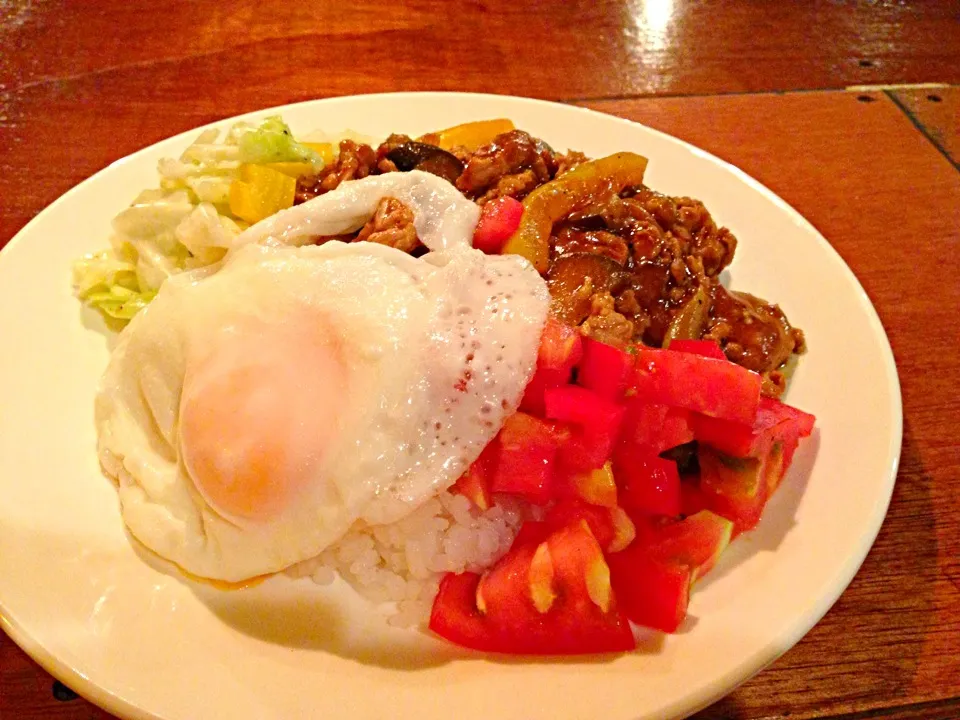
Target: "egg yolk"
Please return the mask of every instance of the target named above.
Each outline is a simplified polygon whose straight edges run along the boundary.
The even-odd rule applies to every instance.
[[[198,491],[215,511],[227,518],[264,522],[279,516],[296,499],[323,480],[316,477],[327,449],[335,442],[338,414],[346,395],[346,375],[335,333],[315,323],[301,325],[306,331],[258,325],[244,327],[233,325],[208,338],[201,353],[187,370],[180,407],[180,434],[181,458]]]

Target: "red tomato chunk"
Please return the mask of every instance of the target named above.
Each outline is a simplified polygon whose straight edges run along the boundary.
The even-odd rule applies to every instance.
[[[688,409],[710,416],[738,422],[749,425],[753,423],[759,405],[761,384],[761,376],[728,361],[681,352],[638,347],[636,369],[634,380],[637,396],[645,399],[649,402]]]
[[[632,546],[610,558],[612,586],[629,620],[635,623],[668,633],[675,632],[686,616],[691,587],[691,571],[687,567],[660,562],[648,556],[641,547]]]
[[[500,432],[453,487],[483,510],[510,494],[540,507],[540,521],[525,521],[508,553],[483,574],[446,575],[432,609],[430,628],[452,642],[482,651],[521,654],[569,654],[629,651],[635,645],[629,622],[672,633],[684,622],[692,588],[713,566],[734,536],[755,527],[791,462],[799,441],[813,431],[814,416],[760,395],[760,376],[726,360],[716,342],[673,340],[668,351],[639,347],[627,352],[581,336],[576,329],[550,319],[542,334],[535,375],[526,389],[520,411],[507,419]],[[685,458],[682,477],[674,457]]]
[[[544,396],[546,416],[551,419],[561,421],[573,427],[570,440],[560,449],[560,461],[572,470],[585,471],[601,467],[611,456],[619,434],[620,426],[624,413],[624,406],[606,399],[584,388],[573,385],[547,389]]]
[[[757,415],[751,425],[732,423],[702,415],[693,415],[691,420],[696,438],[701,442],[734,457],[761,457],[769,451],[775,441],[789,441],[809,436],[813,429],[815,418],[811,415],[771,398],[760,398]]]
[[[502,196],[488,202],[483,206],[473,238],[473,246],[488,254],[499,254],[506,240],[514,233],[520,223],[524,206],[517,200],[508,196]]]
[[[681,483],[676,462],[642,452],[619,453],[614,465],[614,473],[618,483],[620,505],[628,511],[657,515],[675,517],[681,513]]]
[[[615,401],[621,400],[630,381],[634,363],[632,356],[614,347],[590,338],[583,338],[583,357],[579,368],[577,383],[589,389],[604,398]]]
[[[584,524],[577,523],[549,534],[542,542],[526,542],[515,546],[482,577],[471,573],[445,576],[431,612],[430,628],[439,635],[463,646],[490,652],[529,654],[575,654],[628,651],[634,649],[635,641],[627,617],[618,609],[610,584],[609,569],[595,538]]]
[[[668,632],[674,632],[685,617],[690,591],[696,580],[710,570],[731,539],[732,526],[730,522],[708,511],[704,511],[684,520],[639,534],[637,540],[627,549],[610,557],[611,578],[613,587],[629,619],[636,623]]]
[[[690,413],[686,410],[660,405],[649,404],[638,396],[627,401],[621,437],[621,447],[628,453],[644,452],[657,454],[694,440],[694,432],[691,426]]]
[[[726,356],[718,343],[714,341],[702,340],[689,340],[679,339],[670,341],[669,349],[673,351],[689,353],[722,360],[726,360]]]
[[[582,339],[577,330],[550,317],[547,322],[541,337],[535,374],[525,391],[520,407],[521,410],[540,416],[544,415],[544,394],[547,389],[567,384],[570,380],[573,370],[582,358]]]
[[[507,419],[497,439],[499,447],[491,482],[492,492],[517,494],[536,504],[546,504],[553,497],[554,463],[562,440],[556,429],[550,423],[519,411]]]
[[[493,441],[485,448],[479,457],[457,481],[451,490],[467,497],[481,510],[487,510],[493,505],[491,483],[498,458],[499,442]]]

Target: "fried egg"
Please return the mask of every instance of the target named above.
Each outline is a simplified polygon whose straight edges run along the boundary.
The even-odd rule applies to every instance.
[[[396,521],[454,482],[515,409],[534,369],[537,346],[550,301],[544,282],[528,262],[516,256],[487,256],[469,247],[477,209],[443,181],[420,173],[397,174],[388,183],[358,181],[292,210],[286,219],[248,230],[220,267],[173,276],[121,334],[95,401],[99,456],[106,471],[117,480],[122,517],[131,534],[153,551],[196,576],[238,582],[280,570],[320,553],[357,521],[374,524]],[[381,196],[396,196],[401,177],[423,202],[409,200],[422,235],[435,250],[419,259],[375,243],[289,245],[290,237],[304,238],[303,224],[337,233],[360,227]]]

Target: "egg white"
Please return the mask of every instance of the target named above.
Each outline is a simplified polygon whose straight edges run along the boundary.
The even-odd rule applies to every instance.
[[[462,231],[444,234],[444,250],[416,259],[389,247],[363,243],[295,247],[240,244],[218,269],[181,274],[167,281],[154,301],[124,329],[101,384],[96,403],[99,454],[104,469],[117,480],[123,520],[132,534],[150,549],[198,576],[234,582],[277,571],[314,556],[335,541],[358,519],[371,524],[395,521],[453,483],[515,409],[534,368],[539,337],[550,299],[543,281],[526,261],[514,256],[490,257],[468,247]],[[333,423],[322,453],[313,451],[310,437],[290,437],[296,461],[289,471],[308,479],[295,496],[266,518],[242,518],[214,506],[191,474],[179,415],[201,362],[242,363],[219,351],[222,338],[240,332],[244,343],[277,343],[323,326],[342,354],[348,394],[325,410]],[[276,383],[296,409],[299,391],[324,398],[324,379],[307,364],[293,382]],[[222,451],[229,455],[232,438],[224,436]],[[292,372],[284,355],[283,372]]]

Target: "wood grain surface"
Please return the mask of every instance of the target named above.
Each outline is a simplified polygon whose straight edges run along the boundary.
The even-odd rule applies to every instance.
[[[10,92],[57,84],[64,93],[81,93],[97,86],[104,94],[153,103],[181,99],[200,106],[228,95],[240,103],[281,87],[286,100],[382,90],[449,89],[501,92],[555,98],[666,93],[678,94],[839,87],[858,83],[960,81],[960,16],[956,2],[766,2],[762,0],[533,0],[471,0],[454,4],[438,0],[289,3],[285,0],[119,2],[115,0],[8,0],[1,5],[0,45],[5,49],[0,81]],[[153,81],[150,94],[142,81],[147,72]],[[195,88],[219,88],[206,97]]]
[[[960,87],[925,87],[898,89],[889,91],[892,98],[908,115],[923,133],[950,159],[954,166],[960,168]]]
[[[825,618],[786,656],[699,716],[696,720],[758,720],[772,718],[960,720],[960,363],[955,356],[960,345],[960,174],[957,170],[960,88],[894,88],[869,92],[817,91],[855,85],[960,82],[960,5],[956,2],[778,3],[755,0],[600,0],[594,3],[477,1],[452,4],[429,0],[399,4],[376,0],[295,4],[261,0],[132,3],[0,0],[0,248],[36,213],[86,176],[140,147],[199,124],[265,106],[323,96],[404,89],[482,90],[572,101],[645,123],[694,143],[741,167],[787,200],[824,234],[858,276],[884,322],[898,363],[905,407],[904,443],[896,489],[886,522],[859,575]],[[90,720],[110,717],[60,687],[0,633],[0,720]]]
[[[393,3],[382,0],[360,0],[347,4],[328,0],[299,4],[275,0],[121,2],[117,1],[6,0],[0,3],[0,150],[7,181],[18,191],[0,198],[0,239],[9,237],[35,213],[86,176],[145,145],[206,122],[273,105],[326,96],[386,91],[437,89],[493,92],[563,100],[642,95],[680,95],[846,87],[850,85],[926,82],[960,83],[960,2],[766,2],[762,0],[599,0],[591,2],[479,0],[457,3],[453,16],[444,0]]]

